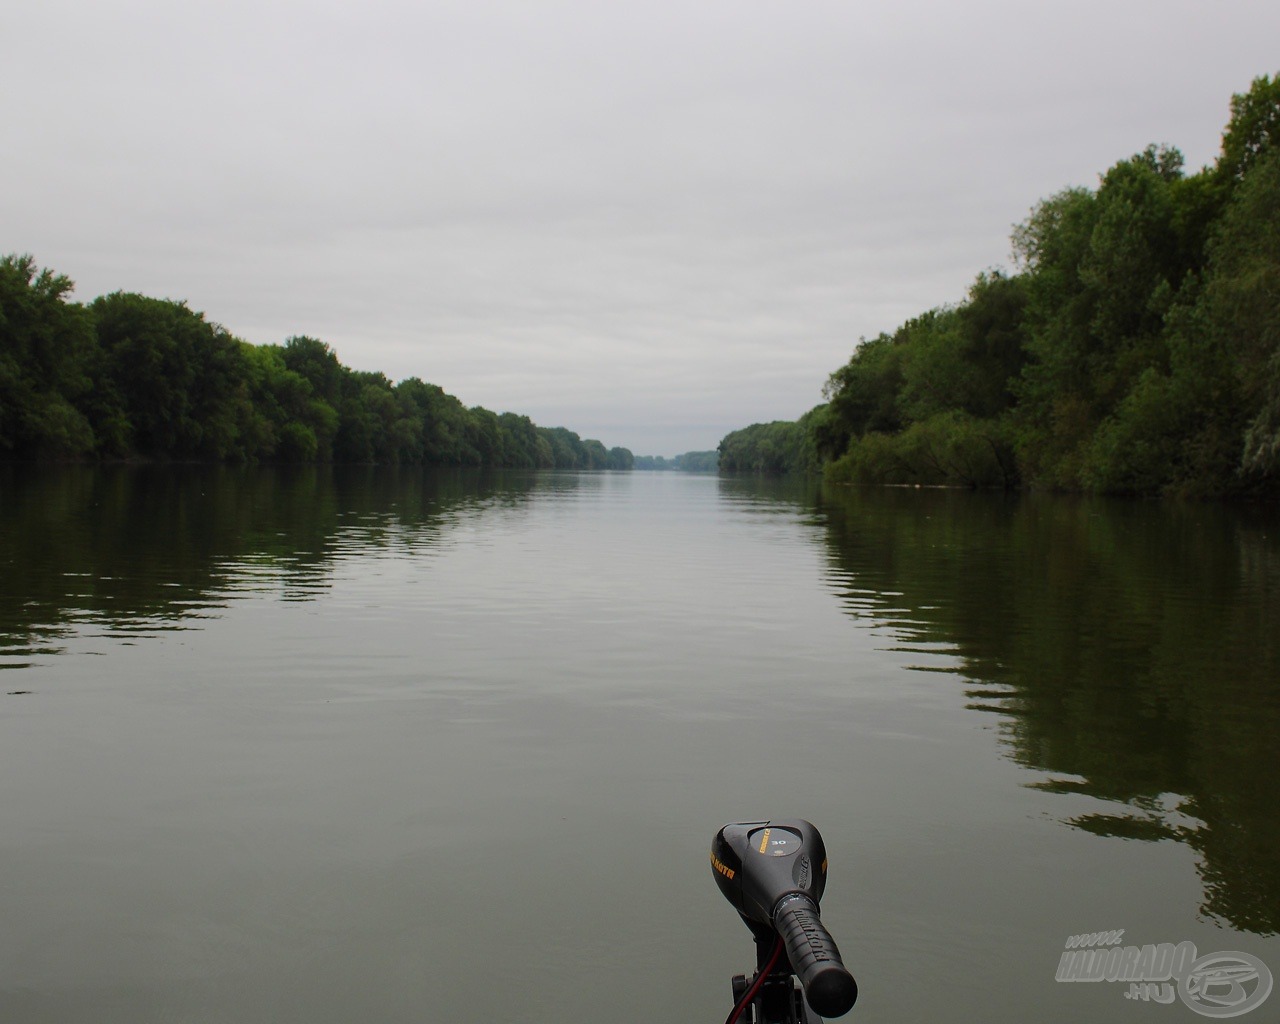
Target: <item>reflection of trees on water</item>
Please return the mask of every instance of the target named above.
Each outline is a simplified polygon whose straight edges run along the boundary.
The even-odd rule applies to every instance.
[[[86,627],[113,636],[195,627],[236,595],[255,590],[267,590],[287,599],[306,600],[328,587],[336,564],[345,556],[369,550],[440,545],[461,524],[479,516],[520,514],[533,495],[577,486],[575,476],[497,471],[320,467],[124,467],[0,468],[0,667],[22,668],[41,655],[58,652],[61,639]]]
[[[1074,825],[1103,836],[1185,842],[1200,853],[1206,912],[1257,933],[1280,931],[1280,817],[1274,809],[1280,750],[1280,526],[1274,512],[1216,507],[897,490],[845,491],[819,498],[811,484],[720,480],[718,499],[750,504],[763,515],[807,509],[826,527],[831,582],[851,612],[885,622],[902,641],[954,653],[969,680],[969,706],[996,714],[1013,758],[1048,775],[1037,788],[1098,798],[1110,806],[1071,819]],[[305,601],[327,588],[343,559],[372,552],[447,547],[456,531],[480,517],[524,516],[533,501],[555,501],[561,492],[608,485],[606,477],[357,467],[242,468],[146,467],[35,469],[0,467],[0,667],[19,667],[59,649],[64,637],[85,630],[125,635],[192,627],[249,589]]]
[[[1274,796],[1280,770],[1280,526],[1274,510],[893,490],[828,494],[822,501],[834,583],[853,614],[893,607],[894,629],[906,639],[942,644],[959,657],[972,708],[997,713],[1013,758],[1050,775],[1037,788],[1107,800],[1112,809],[1071,818],[1071,824],[1103,836],[1186,842],[1200,853],[1206,912],[1242,929],[1265,933],[1280,931],[1280,820]]]

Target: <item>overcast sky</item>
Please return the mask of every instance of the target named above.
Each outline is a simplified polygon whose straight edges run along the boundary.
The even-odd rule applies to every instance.
[[[821,400],[821,385],[857,343],[933,306],[960,301],[979,270],[1010,265],[1009,232],[1037,201],[1069,185],[1095,185],[1099,172],[1155,141],[1179,146],[1192,170],[1215,159],[1231,94],[1280,69],[1280,1],[1178,0],[900,2],[505,0],[351,2],[42,0],[6,3],[0,17],[0,253],[25,253],[75,280],[80,301],[119,289],[182,300],[254,344],[306,333],[330,343],[347,366],[435,382],[468,404],[515,412],[647,455],[713,448],[727,431],[759,421],[795,418]]]

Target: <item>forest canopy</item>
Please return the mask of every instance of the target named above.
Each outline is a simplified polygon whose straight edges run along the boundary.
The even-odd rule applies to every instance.
[[[829,375],[822,404],[794,423],[758,424],[726,435],[720,445],[721,469],[769,473],[819,470],[836,482],[1018,486],[1107,493],[1273,493],[1280,488],[1280,76],[1256,78],[1248,92],[1234,96],[1216,164],[1187,175],[1178,149],[1154,144],[1102,173],[1096,188],[1068,188],[1040,202],[1012,235],[1016,271],[980,273],[963,302],[926,311],[891,332],[860,341],[848,362]]]
[[[669,459],[662,456],[636,456],[633,469],[647,471],[674,471],[692,473],[715,473],[718,468],[719,455],[716,450],[684,452]]]
[[[73,285],[67,277],[37,266],[32,256],[0,257],[0,458],[18,460],[135,459],[195,461],[252,461],[428,464],[567,469],[631,469],[633,456],[626,448],[609,448],[562,427],[538,427],[526,416],[467,406],[438,386],[413,377],[394,384],[381,373],[354,370],[342,364],[326,342],[298,335],[279,345],[253,345],[235,337],[184,303],[118,291],[83,305],[69,300]]]

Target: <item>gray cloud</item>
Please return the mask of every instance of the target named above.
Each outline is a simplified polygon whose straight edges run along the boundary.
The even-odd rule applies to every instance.
[[[1213,160],[1230,95],[1273,67],[1280,11],[1271,0],[1219,6],[1173,0],[1043,5],[1010,2],[946,3],[654,3],[626,8],[577,0],[449,3],[122,3],[69,0],[6,13],[0,39],[0,79],[9,102],[0,130],[6,185],[0,198],[1,250],[26,251],[77,280],[81,299],[119,288],[184,299],[251,342],[276,342],[298,332],[323,337],[349,365],[435,381],[467,402],[520,413],[647,454],[713,447],[725,431],[758,420],[795,417],[820,400],[820,386],[858,341],[937,304],[959,300],[977,271],[1008,261],[1008,231],[1036,201],[1069,184],[1091,184],[1105,167],[1155,141],[1180,145],[1193,168]]]

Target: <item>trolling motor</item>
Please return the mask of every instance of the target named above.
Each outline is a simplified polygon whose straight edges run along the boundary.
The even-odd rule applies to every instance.
[[[824,843],[815,825],[802,820],[731,823],[722,827],[712,844],[711,863],[717,885],[752,932],[757,950],[757,972],[751,981],[741,974],[733,978],[734,1009],[725,1024],[821,1024],[822,1018],[847,1014],[857,998],[857,982],[842,963],[837,946],[819,918],[819,902],[826,885],[827,860]]]

